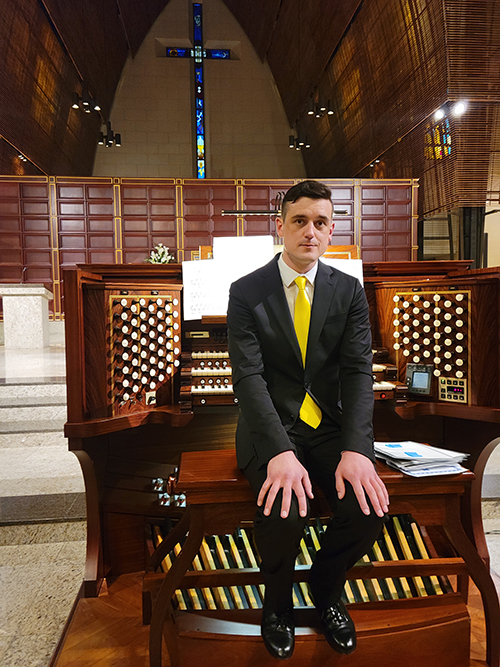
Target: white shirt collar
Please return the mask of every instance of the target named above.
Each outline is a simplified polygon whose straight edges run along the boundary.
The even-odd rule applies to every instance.
[[[297,272],[286,264],[283,258],[283,253],[281,253],[278,260],[278,266],[283,284],[287,287],[291,286],[297,276],[304,275],[310,284],[314,286],[314,283],[317,272],[318,266],[318,262],[316,262],[312,268],[306,273],[301,274]]]

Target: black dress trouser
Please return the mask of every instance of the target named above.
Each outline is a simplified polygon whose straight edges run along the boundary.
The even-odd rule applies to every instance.
[[[345,572],[366,554],[379,534],[385,519],[377,516],[373,510],[367,516],[362,512],[351,485],[347,482],[345,496],[339,501],[335,485],[335,471],[341,456],[341,442],[339,428],[325,418],[316,430],[299,420],[288,434],[300,461],[308,471],[311,479],[324,493],[334,514],[322,538],[320,551],[316,555],[309,577],[309,582],[313,599],[317,608],[321,610],[335,603],[340,599],[345,583]],[[278,614],[292,606],[292,588],[295,562],[308,518],[299,516],[297,497],[293,493],[289,516],[285,520],[280,516],[282,497],[281,490],[276,498],[269,516],[263,514],[263,506],[257,508],[254,523],[254,538],[261,560],[261,570],[266,588],[265,604]],[[243,471],[257,496],[267,476],[267,465],[259,468],[254,459]]]

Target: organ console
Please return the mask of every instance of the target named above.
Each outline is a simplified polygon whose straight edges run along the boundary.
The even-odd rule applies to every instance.
[[[178,578],[179,558],[185,558],[180,537],[192,518],[197,496],[185,483],[186,468],[176,472],[183,454],[202,451],[206,466],[233,447],[238,408],[232,387],[225,318],[207,317],[199,321],[182,320],[182,278],[180,265],[82,265],[64,272],[68,387],[68,421],[65,427],[70,449],[80,460],[86,484],[88,524],[87,557],[83,594],[96,597],[104,580],[148,569],[148,564],[177,571],[174,590],[178,609],[221,603],[223,588],[228,606],[243,605],[242,614],[261,603],[255,557],[243,548],[246,544],[240,524],[227,532],[223,519],[234,499],[219,478],[202,482],[218,499],[219,522],[209,521],[222,532],[196,527],[209,537],[190,557],[195,569],[185,582]],[[488,560],[480,513],[482,471],[491,452],[500,439],[499,269],[469,271],[465,262],[387,262],[364,265],[365,287],[370,307],[374,348],[375,438],[383,441],[410,439],[467,452],[474,474],[456,480],[454,535],[462,530],[480,558],[474,560],[463,540],[450,537],[450,530],[435,518],[446,514],[448,481],[437,477],[426,487],[413,481],[411,506],[402,501],[395,504],[404,516],[400,521],[410,552],[395,543],[394,522],[388,530],[399,558],[412,556],[412,567],[395,566],[389,542],[380,542],[365,564],[367,576],[354,575],[348,599],[350,604],[372,610],[378,629],[388,625],[403,643],[412,623],[392,624],[399,612],[390,611],[391,595],[405,596],[405,579],[414,597],[427,598],[412,608],[422,626],[435,627],[428,647],[439,654],[458,639],[468,636],[464,580],[466,572],[478,572]],[[152,604],[168,575],[150,572],[145,579],[145,618],[151,617],[156,633],[167,619],[169,601],[163,598],[164,616]],[[182,656],[183,641],[166,629],[172,666],[187,664]],[[487,599],[487,625],[497,613],[486,571],[479,576]],[[304,539],[302,569],[313,559],[314,524]],[[297,599],[306,612],[310,605],[303,577],[296,589]],[[488,665],[498,667],[499,649],[489,634]],[[205,587],[202,569],[217,563],[217,573]],[[389,476],[396,496],[405,483]],[[418,510],[418,488],[422,494],[426,512]],[[243,563],[242,574],[234,585],[232,575]],[[441,623],[446,615],[457,620],[454,626]],[[384,572],[377,563],[388,560],[393,564]],[[175,527],[162,537],[165,520]]]

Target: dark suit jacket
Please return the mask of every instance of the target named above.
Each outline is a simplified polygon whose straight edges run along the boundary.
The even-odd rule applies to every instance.
[[[323,410],[339,425],[342,435],[342,449],[363,453],[374,461],[372,423],[373,393],[371,335],[366,297],[358,280],[319,262],[315,283],[305,369],[302,364],[300,351],[286,299],[276,257],[267,265],[233,283],[230,292],[227,322],[234,391],[238,399],[240,410],[236,439],[238,465],[243,469],[254,456],[262,466],[277,454],[294,448],[286,432],[295,424],[306,390]]]

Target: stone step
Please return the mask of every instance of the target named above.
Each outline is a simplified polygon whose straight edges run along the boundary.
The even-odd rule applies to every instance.
[[[64,436],[63,429],[59,428],[60,422],[56,422],[57,427],[54,431],[14,432],[0,433],[0,457],[3,453],[1,450],[13,448],[29,448],[33,447],[42,449],[56,446],[61,447],[62,450],[67,451],[68,447],[67,439]],[[17,428],[20,425],[16,424]]]
[[[78,460],[74,454],[68,451],[65,439],[61,438],[53,444],[40,447],[16,447],[0,450],[1,467],[0,472],[0,482],[2,489],[2,496],[0,500],[0,524],[34,521],[72,520],[85,518],[85,499],[83,477]]]
[[[0,396],[0,409],[20,409],[28,407],[66,406],[66,395],[59,395],[53,396],[49,395],[47,396],[13,396],[5,398]]]
[[[0,423],[11,422],[17,422],[29,424],[30,422],[39,421],[66,420],[67,413],[65,403],[58,402],[56,403],[44,403],[40,400],[36,399],[26,399],[23,405],[0,406]],[[28,430],[32,430],[31,426],[28,426]]]
[[[63,433],[64,425],[67,419],[63,418],[55,418],[53,419],[39,419],[31,421],[26,420],[20,421],[0,421],[0,434],[32,434],[52,432]]]
[[[29,380],[24,380],[20,379],[16,381],[12,381],[0,380],[0,400],[10,400],[16,398],[30,397],[34,398],[49,397],[66,397],[66,387],[65,378],[54,378],[55,381],[48,383],[42,381],[36,382]]]

